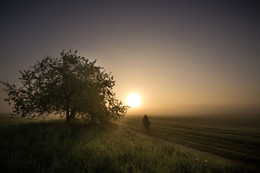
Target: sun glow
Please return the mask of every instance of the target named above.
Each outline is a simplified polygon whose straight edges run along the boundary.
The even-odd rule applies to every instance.
[[[138,107],[140,105],[141,101],[141,99],[139,95],[135,94],[130,94],[127,98],[127,105],[131,107],[132,108]]]

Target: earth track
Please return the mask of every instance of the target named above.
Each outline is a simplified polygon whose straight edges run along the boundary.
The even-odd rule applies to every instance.
[[[144,135],[160,141],[161,142],[167,144],[173,144],[178,147],[192,152],[196,152],[207,156],[212,157],[216,159],[231,163],[235,164],[239,164],[242,165],[240,164],[246,165],[246,164],[240,161],[230,159],[214,154],[213,154],[209,152],[204,151],[190,147],[174,142],[170,140],[164,139],[166,138],[156,136],[146,133],[141,132],[135,129],[128,127],[124,125],[121,125],[128,129],[133,131],[138,134],[144,136]]]

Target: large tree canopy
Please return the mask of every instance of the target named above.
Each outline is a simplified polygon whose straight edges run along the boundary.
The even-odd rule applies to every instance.
[[[77,51],[73,52],[65,52],[63,51],[60,58],[53,58],[48,56],[41,60],[27,70],[19,71],[21,75],[20,79],[22,83],[22,87],[17,87],[6,82],[2,82],[6,87],[5,91],[7,92],[8,96],[6,100],[9,104],[13,103],[13,113],[23,117],[28,116],[42,116],[50,114],[66,114],[66,121],[69,122],[77,116],[86,117],[91,121],[103,123],[112,120],[116,120],[124,116],[127,110],[127,106],[125,106],[115,98],[115,94],[112,90],[115,83],[112,75],[105,72],[104,68],[95,65],[96,61],[90,62],[87,58],[76,55]]]

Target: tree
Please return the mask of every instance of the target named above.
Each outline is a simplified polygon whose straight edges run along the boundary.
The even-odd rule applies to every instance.
[[[22,87],[17,87],[6,82],[0,82],[7,88],[3,90],[6,91],[9,97],[5,99],[9,104],[13,103],[13,113],[22,117],[31,116],[44,116],[50,114],[62,114],[66,115],[66,121],[69,122],[77,116],[88,118],[90,121],[104,123],[110,120],[117,120],[124,116],[127,110],[127,106],[125,106],[115,98],[115,94],[113,90],[115,83],[112,75],[105,72],[104,68],[95,65],[96,60],[92,62],[84,57],[76,55],[78,51],[72,52],[69,49],[69,52],[62,52],[60,58],[45,57],[27,70],[19,71],[21,75],[20,79],[22,83]]]

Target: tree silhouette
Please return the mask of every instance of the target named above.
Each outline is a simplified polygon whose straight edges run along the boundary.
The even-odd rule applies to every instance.
[[[77,51],[73,52],[70,49],[69,52],[62,52],[60,58],[45,57],[27,70],[19,71],[21,75],[20,79],[22,83],[22,87],[17,87],[6,82],[0,82],[7,87],[3,90],[6,91],[8,95],[8,99],[4,99],[10,104],[13,103],[13,113],[22,117],[29,116],[42,116],[50,114],[61,114],[66,115],[66,121],[69,122],[77,116],[88,118],[90,121],[104,123],[110,120],[117,120],[124,116],[127,110],[127,106],[122,105],[122,103],[115,98],[115,94],[112,90],[115,83],[111,74],[106,73],[103,67],[95,66],[96,61],[90,62],[87,58],[76,55]]]

